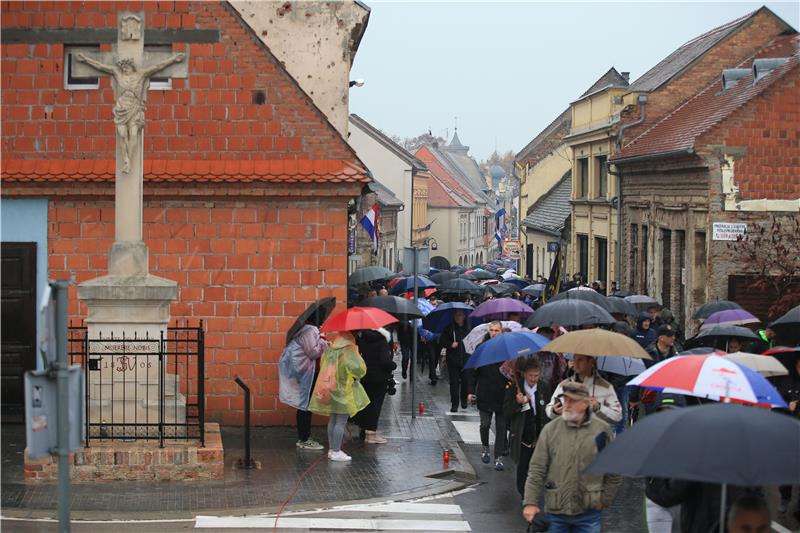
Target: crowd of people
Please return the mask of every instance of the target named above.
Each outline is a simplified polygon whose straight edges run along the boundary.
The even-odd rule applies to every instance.
[[[281,366],[282,374],[303,375],[305,385],[298,398],[280,399],[297,409],[298,449],[322,450],[324,446],[310,437],[311,412],[328,416],[329,460],[348,461],[351,457],[342,451],[343,436],[348,432],[369,445],[387,442],[377,431],[384,398],[394,390],[395,353],[399,354],[402,380],[412,379],[411,354],[416,329],[419,370],[432,387],[447,376],[452,413],[476,406],[480,416],[481,461],[503,471],[506,456],[516,464],[516,487],[521,497],[522,513],[534,531],[573,532],[599,532],[603,510],[611,505],[622,480],[619,476],[586,474],[584,470],[604,447],[640,417],[658,416],[659,412],[700,404],[708,400],[625,386],[630,377],[599,370],[595,356],[541,352],[504,362],[464,369],[475,348],[469,349],[464,341],[477,323],[459,308],[452,315],[452,320],[439,334],[425,328],[422,321],[402,320],[375,330],[341,331],[329,342],[311,319],[289,342],[281,360],[294,358],[299,364]],[[651,478],[646,481],[647,522],[650,532],[708,532],[719,526],[720,489],[718,485]],[[608,329],[634,339],[652,358],[644,361],[645,368],[680,354],[685,337],[671,311],[652,302],[639,316],[613,314],[617,321]],[[763,491],[732,487],[727,490],[731,504],[726,526],[730,532],[769,531],[770,517]],[[545,304],[546,292],[538,296],[517,291],[446,294],[419,289],[415,300],[422,315],[427,315],[441,304],[452,300],[472,305],[498,297],[517,299],[535,308]],[[787,415],[800,417],[800,358],[775,384],[788,403]],[[777,343],[776,332],[769,327],[759,330],[756,339],[746,345],[737,337],[723,339],[728,352],[764,353]],[[511,331],[525,330],[520,314],[511,313],[484,324],[482,343]],[[570,330],[596,327],[588,324],[552,325],[530,329],[552,340]],[[360,294],[359,300],[389,294],[387,286],[374,282]],[[564,288],[593,289],[605,297],[605,288],[599,281],[588,287],[578,278]],[[781,487],[780,512],[786,512],[792,493],[792,486]],[[494,424],[494,448],[489,448],[492,420]],[[348,421],[360,430],[349,430]]]

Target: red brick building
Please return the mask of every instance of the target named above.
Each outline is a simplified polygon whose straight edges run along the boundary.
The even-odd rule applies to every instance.
[[[750,45],[741,48],[744,59],[709,65],[705,74],[710,81],[628,142],[612,161],[621,177],[623,196],[622,211],[624,277],[623,287],[655,296],[674,311],[678,320],[689,326],[689,317],[700,304],[716,298],[743,299],[746,289],[735,280],[750,273],[754,266],[732,252],[721,231],[721,224],[744,224],[750,233],[776,219],[797,218],[800,208],[800,38],[791,30],[788,35],[773,36],[766,32],[764,45],[752,51]],[[767,321],[766,307],[754,308],[751,301],[746,307]],[[735,57],[732,51],[724,57]]]
[[[289,424],[288,412],[277,400],[277,360],[293,319],[312,301],[334,294],[344,306],[346,291],[348,202],[359,195],[369,176],[346,142],[242,18],[225,2],[167,2],[2,2],[2,196],[4,216],[3,257],[17,249],[6,241],[34,242],[21,264],[36,272],[36,280],[17,313],[26,316],[45,278],[70,280],[70,317],[78,322],[86,313],[76,298],[75,284],[106,274],[108,250],[114,238],[114,152],[113,95],[108,78],[92,83],[70,78],[70,54],[81,48],[109,50],[116,39],[117,11],[145,11],[145,45],[189,54],[189,76],[185,79],[160,80],[148,93],[144,142],[144,240],[149,248],[150,272],[178,282],[178,300],[171,307],[171,317],[206,322],[206,410],[208,420],[238,424],[242,419],[240,392],[232,380],[237,374],[249,382],[254,393],[254,424]],[[34,350],[22,356],[23,371],[35,364]],[[37,227],[44,236],[27,235]],[[15,400],[4,392],[3,403]]]

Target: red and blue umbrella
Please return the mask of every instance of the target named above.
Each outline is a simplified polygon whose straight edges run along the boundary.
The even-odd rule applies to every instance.
[[[720,401],[727,400],[742,403],[773,407],[788,407],[776,389],[762,376],[756,372],[727,358],[716,355],[690,355],[672,357],[653,366],[632,380],[628,384],[670,393],[680,394]]]
[[[484,342],[477,347],[465,364],[465,369],[479,367],[502,362],[522,356],[534,354],[539,351],[551,341],[535,332],[518,332],[504,333]]]

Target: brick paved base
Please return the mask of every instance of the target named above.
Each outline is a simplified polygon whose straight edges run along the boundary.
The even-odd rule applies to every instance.
[[[158,441],[140,441],[129,443],[114,441],[92,441],[92,446],[70,455],[71,477],[73,481],[120,480],[128,479],[147,480],[197,480],[224,479],[224,452],[219,426],[215,423],[208,423],[205,430],[205,447],[199,447],[199,442],[165,443],[165,448],[160,448]],[[24,480],[33,482],[57,480],[57,457],[53,456],[40,459],[31,459],[26,451],[24,458]]]

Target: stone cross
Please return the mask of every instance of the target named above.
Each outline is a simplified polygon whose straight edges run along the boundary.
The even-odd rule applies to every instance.
[[[109,255],[109,274],[121,276],[139,276],[147,274],[147,250],[142,240],[143,184],[143,136],[145,120],[145,104],[151,76],[157,75],[174,78],[185,78],[188,74],[186,55],[182,53],[174,54],[161,52],[144,53],[144,13],[122,12],[118,14],[118,39],[113,52],[85,53],[76,54],[73,72],[74,77],[96,77],[104,75],[111,76],[115,99],[113,112],[116,134],[115,209],[115,242]]]

